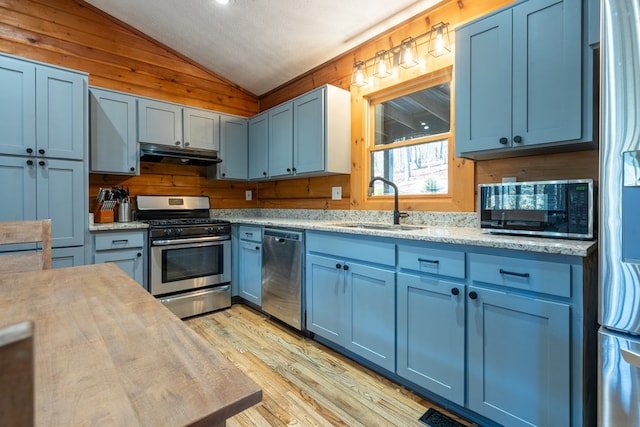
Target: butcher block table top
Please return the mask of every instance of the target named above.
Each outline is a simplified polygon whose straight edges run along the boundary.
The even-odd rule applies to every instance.
[[[200,337],[114,264],[97,264],[77,267],[0,275],[0,327],[26,320],[34,321],[35,405],[35,425],[48,426],[102,425],[135,426],[224,426],[226,419],[261,401],[262,391],[259,386],[233,365],[218,351]]]

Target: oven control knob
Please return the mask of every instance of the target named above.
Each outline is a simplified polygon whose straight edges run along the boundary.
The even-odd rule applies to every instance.
[[[168,228],[164,230],[164,232],[165,236],[170,237],[172,232],[172,230]]]
[[[176,236],[180,236],[182,233],[183,229],[179,228],[178,228],[174,230],[174,235]]]

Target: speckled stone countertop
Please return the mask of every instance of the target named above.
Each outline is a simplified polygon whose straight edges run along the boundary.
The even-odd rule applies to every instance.
[[[403,219],[402,224],[419,226],[419,228],[410,230],[394,229],[376,229],[349,227],[349,223],[369,223],[392,224],[392,214],[387,211],[349,211],[250,209],[246,210],[211,210],[211,217],[225,219],[237,224],[248,224],[345,233],[432,242],[476,246],[585,257],[592,254],[597,248],[597,241],[587,241],[493,234],[481,232],[477,226],[477,216],[473,213],[454,213],[410,212],[409,219]]]
[[[148,228],[148,224],[141,222],[136,221],[124,222],[100,223],[95,223],[92,212],[89,215],[89,231],[108,231],[127,230],[146,229]]]
[[[334,232],[431,242],[476,246],[585,257],[591,255],[597,248],[597,241],[587,241],[493,234],[481,232],[477,225],[477,214],[471,213],[411,212],[409,217],[401,221],[403,225],[414,225],[420,228],[410,230],[394,229],[377,229],[350,227],[347,225],[357,223],[392,225],[392,212],[386,211],[327,210],[312,210],[294,209],[290,210],[270,209],[212,209],[209,214],[213,218],[224,219],[236,224],[248,224]],[[104,231],[146,229],[148,224],[136,221],[121,223],[116,222],[102,224],[94,223],[91,214],[89,231]]]

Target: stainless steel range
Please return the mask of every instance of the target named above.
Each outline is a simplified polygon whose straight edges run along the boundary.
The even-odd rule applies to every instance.
[[[150,293],[155,296],[174,313],[181,318],[229,307],[231,303],[231,224],[227,221],[209,218],[209,198],[202,196],[140,196],[136,196],[137,220],[149,223],[148,254],[148,281]]]

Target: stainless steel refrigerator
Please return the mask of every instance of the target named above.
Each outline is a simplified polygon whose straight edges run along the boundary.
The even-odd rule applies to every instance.
[[[600,426],[640,426],[640,33],[640,0],[601,0],[601,106],[600,191],[599,271],[600,281],[598,401],[599,405],[598,420]]]

